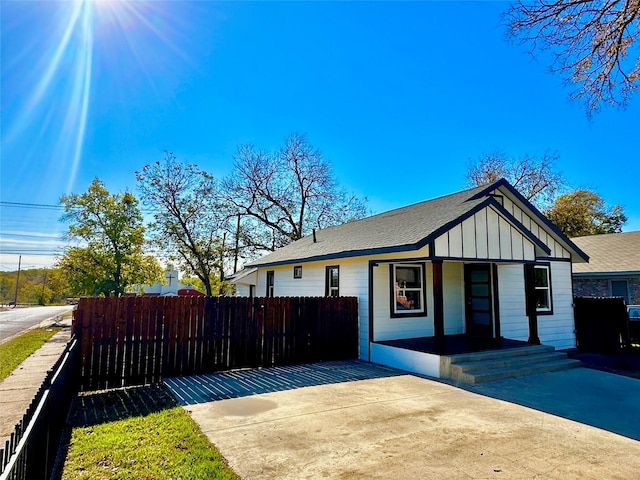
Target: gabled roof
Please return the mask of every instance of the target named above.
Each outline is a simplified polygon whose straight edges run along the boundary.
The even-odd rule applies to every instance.
[[[532,234],[505,210],[500,205],[490,193],[502,186],[515,195],[519,195],[509,183],[502,179],[491,184],[478,187],[400,208],[341,225],[316,231],[316,242],[311,234],[246,265],[245,267],[272,266],[296,262],[322,260],[386,253],[416,250],[423,247],[447,230],[467,218],[475,212],[490,205],[510,219],[513,225],[520,230],[543,252],[549,253],[548,247]],[[586,259],[586,255],[560,233],[561,240],[576,248],[572,250]],[[523,199],[526,205],[537,216],[542,217],[544,224],[549,223],[530,203]]]
[[[612,274],[617,275],[631,274],[640,275],[640,231],[597,235],[572,238],[573,242],[588,254],[590,258],[590,264],[576,264],[573,268],[573,273],[579,276],[600,275]]]

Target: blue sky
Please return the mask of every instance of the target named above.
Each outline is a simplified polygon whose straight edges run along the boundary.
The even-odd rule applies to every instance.
[[[464,189],[467,166],[484,153],[498,149],[514,156],[558,152],[558,166],[572,186],[595,189],[610,205],[622,203],[629,218],[624,231],[640,230],[638,128],[640,117],[640,94],[623,110],[608,107],[588,121],[581,104],[569,101],[569,88],[547,70],[547,57],[531,58],[526,47],[508,43],[501,17],[507,2],[163,2],[1,1],[1,149],[0,270],[16,270],[18,253],[23,253],[23,267],[51,265],[51,254],[61,251],[59,210],[6,203],[55,205],[65,192],[83,193],[93,178],[98,176],[112,192],[135,189],[135,169],[162,158],[165,148],[220,177],[230,172],[235,146],[249,142],[266,149],[278,147],[290,132],[302,132],[331,161],[341,185],[359,195],[368,197],[371,210],[378,212]]]

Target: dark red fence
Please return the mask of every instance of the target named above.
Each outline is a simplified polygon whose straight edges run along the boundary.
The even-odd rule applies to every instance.
[[[213,297],[141,297],[81,299],[74,313],[74,331],[80,339],[82,364],[82,388],[88,390],[155,383],[163,377],[208,372],[246,367],[263,367],[320,361],[357,358],[358,342],[358,328],[357,299],[353,297],[327,298],[305,297],[255,298]]]

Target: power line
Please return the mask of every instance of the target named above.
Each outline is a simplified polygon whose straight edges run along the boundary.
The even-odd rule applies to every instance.
[[[19,208],[35,209],[50,210],[64,210],[64,206],[61,205],[49,204],[29,203],[25,202],[18,202],[0,201],[0,206]],[[160,210],[156,209],[140,209],[140,212],[145,213],[156,213]]]
[[[59,205],[45,204],[30,203],[22,202],[16,202],[0,201],[0,206],[16,207],[21,208],[25,208],[48,209],[63,209],[63,206]]]

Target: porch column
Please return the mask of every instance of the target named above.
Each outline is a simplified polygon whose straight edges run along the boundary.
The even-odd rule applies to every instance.
[[[434,305],[434,336],[436,348],[439,352],[443,352],[445,344],[443,298],[443,276],[442,274],[443,260],[432,260],[433,274],[433,283]]]
[[[535,272],[533,264],[525,264],[525,280],[526,312],[529,322],[529,334],[528,343],[537,345],[541,344],[538,334],[538,326],[535,289]]]

